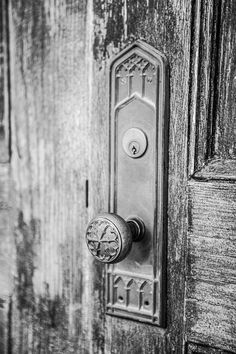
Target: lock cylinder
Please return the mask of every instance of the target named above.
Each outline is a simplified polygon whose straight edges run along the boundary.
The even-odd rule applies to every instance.
[[[146,135],[141,129],[137,128],[129,128],[125,133],[122,140],[123,148],[127,155],[131,157],[132,158],[138,158],[142,156],[145,152],[147,148],[147,139]]]

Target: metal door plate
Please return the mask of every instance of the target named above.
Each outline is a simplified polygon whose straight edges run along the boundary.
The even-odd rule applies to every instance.
[[[131,252],[126,259],[117,264],[107,266],[107,313],[164,326],[165,318],[165,286],[166,232],[165,209],[167,192],[165,170],[167,147],[166,135],[167,131],[167,70],[165,60],[162,54],[150,46],[139,40],[118,55],[111,65],[110,72],[110,200],[109,212],[118,214],[126,219],[134,215],[139,217],[144,221],[146,229],[145,236],[142,241],[133,243]]]

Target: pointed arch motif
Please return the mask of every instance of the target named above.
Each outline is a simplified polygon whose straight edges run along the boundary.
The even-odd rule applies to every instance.
[[[110,103],[109,108],[110,112],[110,171],[109,212],[118,214],[127,217],[135,213],[140,216],[148,227],[146,234],[146,242],[142,242],[142,247],[134,242],[129,256],[120,263],[108,266],[108,296],[107,311],[114,315],[136,319],[162,326],[164,301],[163,291],[165,287],[163,278],[166,245],[165,239],[166,189],[166,161],[168,154],[167,136],[168,130],[168,97],[167,66],[165,57],[159,51],[142,41],[138,40],[118,54],[110,65]],[[143,131],[147,139],[147,148],[141,158],[135,163],[122,147],[122,143],[125,132],[134,127]],[[120,288],[113,280],[118,275],[122,276],[126,284],[126,304],[123,309],[118,302],[118,292]],[[142,189],[138,184],[135,176],[140,176],[142,183]]]

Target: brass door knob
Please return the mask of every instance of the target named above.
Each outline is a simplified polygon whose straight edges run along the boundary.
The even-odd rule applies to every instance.
[[[131,249],[133,240],[135,242],[139,241],[143,238],[145,231],[145,226],[141,219],[137,217],[128,218],[126,221],[118,215],[109,213],[105,213],[99,215],[89,222],[86,232],[86,240],[88,248],[91,253],[95,258],[104,263],[117,263],[123,260],[127,256]]]

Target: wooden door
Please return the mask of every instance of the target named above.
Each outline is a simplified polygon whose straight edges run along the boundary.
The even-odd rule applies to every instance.
[[[3,0],[1,20],[0,133],[0,176],[1,180],[0,195],[0,262],[1,266],[0,285],[0,353],[115,353],[119,354],[164,353],[236,353],[236,269],[235,265],[236,157],[235,137],[236,93],[236,6],[235,0],[196,0],[192,1],[136,0],[60,0],[56,2],[49,0]],[[108,159],[109,93],[108,76],[109,64],[116,54],[136,39],[140,39],[156,48],[166,56],[169,68],[168,212],[167,257],[167,327],[163,328],[105,315],[105,268],[88,253],[84,238],[86,225],[93,216],[108,209]]]

